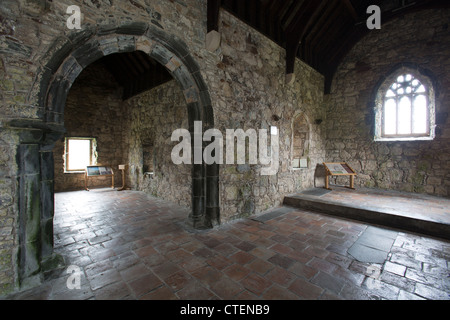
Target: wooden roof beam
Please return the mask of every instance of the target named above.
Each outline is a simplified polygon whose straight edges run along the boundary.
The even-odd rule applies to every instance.
[[[218,31],[219,27],[219,13],[221,4],[221,0],[208,0],[207,3],[207,32],[213,31]]]
[[[207,32],[205,42],[207,51],[214,52],[219,48],[221,40],[221,35],[219,32],[219,15],[220,9],[222,2],[221,0],[207,0]]]
[[[144,65],[140,62],[138,58],[135,57],[137,56],[136,52],[130,52],[126,53],[127,57],[135,67],[139,75],[145,73],[146,69]]]
[[[140,62],[144,67],[147,70],[151,69],[150,63],[150,59],[149,56],[141,51],[136,51],[136,55],[135,55]]]
[[[352,17],[355,22],[358,21],[358,15],[355,9],[350,0],[342,0],[345,5],[347,8]]]
[[[305,5],[300,9],[298,15],[286,29],[286,79],[288,83],[292,81],[292,76],[294,72],[295,60],[301,40],[314,21],[316,21],[316,16],[327,3],[326,1],[306,1]]]
[[[284,16],[282,22],[282,27],[285,31],[288,27],[292,22],[294,20],[300,9],[303,4],[303,1],[295,1],[294,4],[288,9],[291,9],[291,11]]]
[[[305,62],[311,63],[314,55],[311,49],[313,46],[315,41],[317,41],[317,38],[322,36],[322,28],[327,26],[327,23],[330,23],[332,15],[335,9],[332,5],[324,7],[318,19],[314,24],[312,28],[306,33],[301,41],[301,47],[302,57]]]

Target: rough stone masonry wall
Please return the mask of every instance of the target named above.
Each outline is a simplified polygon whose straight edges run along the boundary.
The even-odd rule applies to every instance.
[[[66,131],[65,135],[56,143],[53,151],[55,167],[55,192],[78,190],[83,190],[85,186],[84,173],[64,173],[64,167],[65,137],[85,137],[96,138],[97,145],[96,149],[98,165],[109,166],[115,171],[115,186],[122,187],[122,180],[121,173],[118,169],[118,165],[124,163],[123,152],[123,121],[126,116],[122,110],[121,90],[110,73],[101,64],[92,64],[81,73],[70,90],[66,104],[64,119]],[[88,186],[90,188],[111,186],[111,177],[97,177],[89,179]]]
[[[15,175],[17,171],[17,165],[15,161],[16,154],[15,149],[15,145],[18,141],[17,137],[13,134],[9,132],[0,131],[0,295],[13,289],[16,276],[16,268],[13,262],[15,258],[17,245],[16,229],[18,205],[15,200],[15,194],[17,187],[17,182],[10,178]]]
[[[340,66],[334,79],[327,112],[327,141],[326,145],[328,161],[347,161],[358,173],[355,185],[424,193],[442,196],[450,196],[450,118],[448,117],[450,92],[450,61],[448,52],[450,40],[448,25],[450,18],[450,9],[439,9],[408,14],[383,25],[380,31],[372,31],[355,46]],[[390,142],[374,142],[373,91],[380,79],[389,75],[393,68],[402,63],[412,64],[431,72],[436,85],[436,115],[437,119],[436,138],[432,141]]]
[[[33,183],[41,178],[38,167],[28,172],[17,172],[16,152],[20,137],[22,143],[28,139],[38,146],[39,137],[31,135],[24,128],[29,122],[20,122],[22,128],[18,130],[10,124],[13,119],[37,120],[41,118],[43,113],[39,99],[40,86],[47,80],[43,68],[51,62],[55,62],[54,55],[62,48],[67,56],[76,49],[71,44],[89,35],[82,32],[102,26],[104,32],[130,22],[144,22],[161,29],[165,33],[174,35],[183,42],[197,64],[208,88],[214,111],[215,127],[225,133],[225,129],[268,129],[269,125],[277,125],[280,130],[280,169],[277,175],[262,178],[258,166],[223,165],[220,169],[220,205],[222,222],[241,216],[263,211],[281,203],[284,195],[312,185],[315,166],[324,160],[324,146],[321,138],[323,127],[314,125],[314,119],[324,119],[323,94],[323,77],[315,71],[297,60],[296,67],[296,81],[290,85],[285,84],[285,51],[268,39],[222,10],[220,30],[223,36],[221,47],[215,52],[205,50],[207,0],[125,0],[121,1],[99,0],[66,0],[56,1],[34,0],[1,0],[0,5],[0,148],[2,152],[0,167],[1,196],[0,219],[0,294],[12,289],[18,282],[17,266],[19,213],[18,208],[19,195],[18,180],[20,176]],[[311,127],[310,141],[309,168],[305,170],[292,171],[290,166],[292,155],[292,120],[298,113],[305,113]],[[69,16],[66,11],[69,5],[79,5],[82,12],[82,31],[70,30],[65,25]],[[19,150],[26,156],[27,145]]]
[[[188,165],[175,165],[171,158],[171,152],[174,145],[171,141],[172,132],[177,129],[188,129],[188,122],[186,102],[178,84],[174,80],[125,101],[124,107],[127,112],[126,136],[125,143],[127,147],[127,185],[133,189],[146,192],[154,196],[168,200],[187,207],[191,206],[191,187],[192,182],[191,175],[192,167]],[[152,174],[146,174],[145,169],[151,160],[153,167]],[[144,163],[145,156],[148,160]]]
[[[0,164],[1,199],[0,210],[0,295],[15,289],[19,283],[18,262],[19,228],[19,193],[18,182],[20,174],[16,160],[17,147],[23,139],[23,131],[6,124],[15,119],[39,119],[42,114],[36,93],[43,80],[42,69],[49,61],[54,53],[61,49],[60,40],[64,38],[70,44],[69,37],[76,33],[82,34],[83,30],[101,25],[106,26],[117,26],[132,22],[145,22],[161,28],[168,33],[175,34],[185,42],[191,52],[203,52],[206,29],[206,1],[202,0],[175,1],[157,0],[112,1],[106,0],[66,0],[58,1],[36,0],[1,0],[0,5],[0,146],[1,151]],[[82,31],[70,30],[65,25],[69,16],[66,11],[69,5],[79,5],[82,12]],[[32,179],[39,179],[39,173],[35,171],[26,174]],[[34,138],[25,133],[26,137]]]
[[[243,23],[225,11],[221,11],[219,32],[223,33],[221,46],[214,57],[216,65],[207,69],[205,73],[211,90],[217,128],[225,135],[226,129],[269,129],[270,125],[279,127],[280,150],[279,169],[278,174],[271,176],[261,176],[261,166],[247,165],[238,166],[225,164],[221,166],[220,183],[221,218],[225,220],[256,213],[278,206],[282,202],[285,195],[313,186],[316,165],[324,161],[325,147],[321,138],[323,127],[314,124],[316,119],[324,119],[323,94],[323,77],[318,73],[300,61],[296,61],[295,70],[296,81],[291,85],[285,83],[285,51],[269,39]],[[293,121],[298,114],[304,114],[310,125],[310,146],[308,154],[309,163],[307,169],[293,170],[291,165],[293,158]]]

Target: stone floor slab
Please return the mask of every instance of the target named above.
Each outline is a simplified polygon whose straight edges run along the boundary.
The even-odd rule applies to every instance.
[[[380,264],[387,260],[388,252],[376,249],[357,243],[355,243],[348,251],[349,254],[357,260],[361,262],[374,263],[378,263]]]
[[[40,286],[0,298],[15,300],[98,299],[119,300],[128,299],[157,300],[258,299],[262,300],[293,299],[344,299],[348,300],[379,299],[405,300],[428,299],[450,299],[450,281],[449,277],[450,249],[449,242],[409,233],[397,232],[363,223],[299,209],[288,208],[278,211],[285,213],[264,221],[245,218],[208,230],[197,232],[185,226],[190,210],[139,192],[102,189],[101,190],[61,193],[55,194],[55,214],[54,223],[55,253],[63,256],[67,265],[46,275]],[[80,289],[67,289],[68,274],[66,269],[71,265],[79,266],[82,273]],[[358,254],[362,257],[371,256],[370,262],[359,261],[355,258]],[[370,242],[357,241],[370,236],[374,238]]]

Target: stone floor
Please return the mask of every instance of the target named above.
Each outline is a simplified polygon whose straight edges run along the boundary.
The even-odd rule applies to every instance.
[[[371,188],[357,188],[356,190],[334,185],[331,191],[323,188],[315,188],[306,190],[300,193],[287,196],[284,200],[284,204],[294,207],[316,211],[332,215],[370,223],[374,223],[388,227],[401,229],[443,239],[450,240],[450,199],[448,198],[404,192],[383,190]]]
[[[393,214],[406,216],[418,219],[450,224],[450,199],[446,198],[414,193],[368,188],[359,188],[353,190],[339,186],[333,186],[333,190],[320,198],[339,203],[350,203],[359,207],[370,208],[374,208],[378,211]]]
[[[88,191],[55,194],[55,251],[65,257],[66,266],[57,272],[51,273],[39,287],[7,297],[6,299],[109,299],[242,300],[254,299],[269,300],[331,299],[358,300],[372,299],[405,300],[419,299],[450,300],[450,242],[444,241],[292,208],[285,208],[257,217],[239,220],[208,231],[194,232],[185,225],[188,210],[138,192],[101,189]],[[70,265],[78,267],[81,274],[79,289],[68,289],[76,284],[73,273],[67,272]],[[377,250],[374,260],[367,250]]]

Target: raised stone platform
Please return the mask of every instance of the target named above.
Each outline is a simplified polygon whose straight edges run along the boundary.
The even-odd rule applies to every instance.
[[[332,215],[398,229],[450,240],[450,199],[410,193],[365,188],[353,190],[338,186],[332,186],[332,191],[321,188],[317,188],[306,190],[301,193],[288,196],[284,198],[284,205],[315,211]]]

